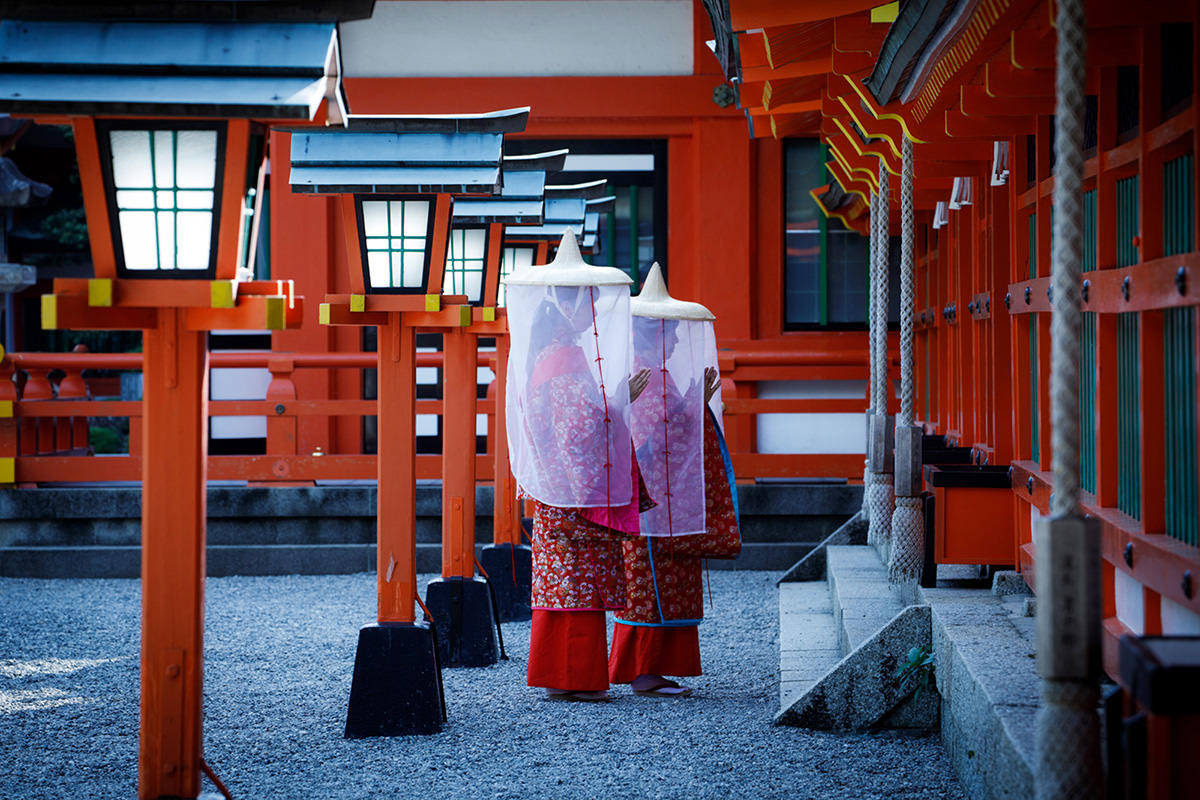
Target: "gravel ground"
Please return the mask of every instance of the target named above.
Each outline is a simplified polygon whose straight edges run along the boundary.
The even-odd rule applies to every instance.
[[[237,798],[463,798],[616,797],[962,798],[937,735],[832,735],[770,726],[778,701],[777,596],[771,572],[712,572],[713,605],[700,632],[705,676],[688,681],[697,689],[694,698],[671,700],[638,697],[618,686],[607,704],[550,703],[523,682],[530,623],[505,624],[505,642],[511,660],[489,668],[444,671],[450,721],[439,736],[347,741],[342,736],[358,627],[371,619],[375,581],[371,575],[219,578],[208,580],[205,757]],[[134,797],[136,789],[139,585],[137,581],[0,579],[0,798]]]

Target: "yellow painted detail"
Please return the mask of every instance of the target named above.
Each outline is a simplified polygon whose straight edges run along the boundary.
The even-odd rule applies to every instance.
[[[486,322],[491,322],[495,321],[496,315],[496,311],[495,307],[482,307],[482,320]]]
[[[458,326],[463,327],[469,327],[472,321],[472,308],[468,305],[462,305],[457,307],[458,309]]]
[[[228,280],[214,280],[210,282],[210,299],[212,308],[233,308],[235,305],[235,282]]]
[[[13,415],[13,405],[12,401],[0,401],[0,418],[11,418]]]
[[[775,119],[773,115],[769,115],[770,126],[773,138],[777,139],[779,138]]]
[[[765,81],[762,96],[762,104],[765,110],[769,110],[771,98],[773,93],[772,86],[770,81]]]
[[[319,324],[326,325],[330,324],[331,315],[329,303],[319,303]]]
[[[265,302],[264,306],[265,312],[265,329],[270,330],[283,330],[286,326],[286,297],[279,295],[277,296],[268,296],[264,298]]]
[[[111,307],[113,304],[113,281],[110,279],[97,279],[93,278],[88,280],[88,305],[91,307]]]
[[[765,53],[769,67],[773,70],[775,67],[769,39],[763,30],[762,34]]]
[[[872,8],[870,19],[871,23],[892,23],[898,18],[899,2],[897,1]]]
[[[349,309],[351,312],[358,313],[365,312],[365,295],[355,294],[351,294],[350,297]]]
[[[45,330],[53,330],[58,329],[57,310],[57,296],[53,294],[47,294],[42,296],[41,301],[41,314],[42,328]]]
[[[879,120],[889,119],[896,121],[900,126],[904,135],[915,144],[926,143],[914,135],[908,127],[906,120],[900,115],[882,111],[868,96],[868,92],[849,76],[843,76],[846,81],[860,97],[864,103]],[[899,149],[889,135],[881,134],[882,138],[886,138],[899,155]],[[839,98],[848,109],[849,105],[843,99]]]
[[[428,312],[437,312],[441,310],[440,295],[436,294],[425,294],[425,310]]]
[[[15,459],[11,457],[0,458],[0,483],[7,484],[15,483]]]
[[[0,360],[4,360],[3,359],[6,354],[6,352],[3,346],[4,345],[0,345]]]

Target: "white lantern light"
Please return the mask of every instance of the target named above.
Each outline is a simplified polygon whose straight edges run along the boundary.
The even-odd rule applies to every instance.
[[[429,270],[428,247],[433,219],[431,203],[428,199],[392,198],[370,200],[360,198],[357,202],[359,219],[360,245],[363,258],[366,285],[369,291],[396,293],[425,293]]]
[[[118,271],[124,277],[212,277],[215,273],[217,226],[220,210],[219,178],[223,165],[225,128],[223,123],[208,124],[125,122],[98,123]]]

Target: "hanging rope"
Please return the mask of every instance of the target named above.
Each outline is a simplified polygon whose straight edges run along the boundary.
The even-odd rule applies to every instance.
[[[870,520],[871,492],[869,488],[871,482],[870,458],[871,444],[871,434],[870,421],[874,414],[875,387],[877,383],[874,334],[876,313],[878,309],[877,284],[879,264],[878,255],[878,233],[879,202],[877,193],[872,193],[870,198],[868,247],[869,251],[868,292],[868,353],[869,375],[867,391],[868,407],[866,416],[864,474],[863,479],[864,487],[862,513],[865,519]]]
[[[1057,21],[1054,215],[1052,245],[1053,310],[1051,328],[1052,460],[1055,488],[1051,498],[1051,519],[1039,524],[1037,571],[1054,587],[1045,600],[1047,607],[1039,611],[1038,664],[1043,677],[1041,702],[1036,725],[1035,793],[1038,800],[1057,800],[1104,796],[1099,741],[1097,664],[1099,629],[1098,592],[1092,592],[1100,576],[1080,571],[1098,572],[1098,536],[1088,535],[1084,521],[1078,517],[1079,481],[1079,370],[1081,315],[1079,292],[1083,241],[1082,184],[1086,51],[1084,0],[1057,0]],[[1072,631],[1056,629],[1066,608],[1077,622]]]
[[[900,356],[901,402],[896,424],[898,436],[913,424],[914,413],[913,346],[913,310],[915,297],[913,249],[914,245],[913,216],[913,143],[905,136],[902,146],[902,168],[900,194],[901,228],[900,313]],[[919,579],[924,563],[924,523],[920,498],[916,496],[897,496],[892,520],[891,537],[892,547],[889,559],[889,582],[904,583]],[[912,465],[900,463],[897,458],[896,473],[910,469]]]
[[[879,165],[878,220],[875,230],[875,272],[871,341],[871,354],[875,376],[872,388],[872,404],[876,420],[887,417],[888,397],[890,390],[887,366],[887,342],[889,243],[888,225],[889,203],[889,174],[882,160]],[[892,476],[884,469],[871,472],[867,485],[869,513],[868,543],[878,547],[885,545],[889,538],[894,505]],[[880,457],[873,454],[873,461]]]

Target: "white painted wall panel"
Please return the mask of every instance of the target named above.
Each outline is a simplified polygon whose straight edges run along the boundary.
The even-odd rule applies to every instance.
[[[269,370],[262,368],[210,368],[210,397],[214,400],[231,400],[264,399],[271,377]],[[242,438],[262,438],[266,436],[266,418],[261,416],[234,416],[230,417],[212,417],[211,422],[211,434],[213,439]]]
[[[1145,631],[1143,585],[1126,573],[1118,569],[1115,573],[1115,605],[1118,619],[1134,633],[1138,635],[1143,635]]]
[[[1165,597],[1161,601],[1161,616],[1163,635],[1185,635],[1196,636],[1200,635],[1200,616],[1181,605]]]
[[[759,413],[757,427],[757,446],[760,453],[786,454],[823,453],[830,454],[863,453],[865,442],[865,416],[861,413],[805,413]],[[853,381],[814,380],[810,381],[762,381],[757,384],[758,397],[765,399],[794,398],[865,398],[866,381]]]
[[[687,75],[693,72],[693,21],[691,0],[499,0],[444,2],[392,0],[376,3],[371,19],[340,24],[341,48],[344,73],[351,77],[424,77],[614,75]]]

